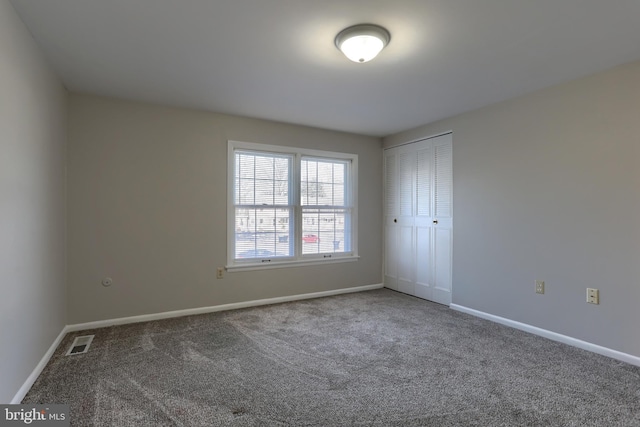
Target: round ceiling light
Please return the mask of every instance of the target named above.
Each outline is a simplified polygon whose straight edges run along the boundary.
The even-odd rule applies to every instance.
[[[385,28],[371,24],[361,24],[349,27],[343,30],[336,36],[335,43],[338,49],[342,51],[348,59],[355,62],[362,63],[367,62],[375,58],[390,41],[390,34]]]

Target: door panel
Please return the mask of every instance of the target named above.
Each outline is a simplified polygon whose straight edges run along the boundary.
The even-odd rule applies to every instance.
[[[429,299],[431,292],[431,281],[432,271],[431,260],[432,256],[431,243],[431,227],[416,227],[416,296],[423,298]]]
[[[399,216],[412,217],[414,214],[413,205],[413,183],[414,165],[415,159],[413,153],[401,153],[398,157],[399,200],[400,208]]]
[[[451,274],[452,270],[451,256],[452,242],[452,233],[450,229],[444,228],[435,228],[434,257],[434,278],[435,288],[433,297],[436,302],[447,304],[451,304],[451,288],[452,278]]]
[[[392,153],[388,153],[385,158],[385,215],[388,217],[398,215],[398,194],[397,189],[398,185],[396,161],[396,155]]]
[[[398,290],[397,278],[398,276],[397,261],[398,257],[397,242],[397,227],[390,225],[385,225],[385,272],[384,283],[386,287],[394,290]]]
[[[384,219],[385,223],[385,243],[384,282],[385,286],[394,290],[398,289],[397,279],[398,275],[397,263],[398,261],[398,247],[397,218],[399,212],[397,166],[397,156],[395,151],[387,150],[384,158],[385,180],[385,215]]]
[[[431,162],[432,151],[430,147],[418,150],[416,158],[417,162],[416,169],[416,203],[417,207],[416,212],[416,216],[431,217],[431,201],[432,197],[431,190],[431,177],[432,173]]]
[[[439,144],[434,147],[435,179],[435,189],[434,194],[435,216],[438,218],[450,218],[452,214],[452,148],[450,144]]]
[[[413,227],[409,226],[400,226],[398,234],[398,246],[397,250],[398,268],[398,290],[402,292],[413,294],[414,293],[415,285],[414,273],[415,259],[413,246]]]
[[[452,234],[453,198],[452,151],[451,134],[434,141],[434,219],[434,242],[433,273],[435,286],[432,296],[432,300],[440,303],[449,305],[452,300],[451,292],[452,284]]]

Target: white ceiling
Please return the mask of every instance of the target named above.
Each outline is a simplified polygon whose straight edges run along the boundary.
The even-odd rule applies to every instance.
[[[69,90],[281,121],[377,136],[387,135],[640,58],[640,0],[189,0],[11,0],[13,4]],[[342,28],[359,23],[375,23],[388,28],[392,41],[377,59],[365,64],[350,63],[334,46],[334,37]]]

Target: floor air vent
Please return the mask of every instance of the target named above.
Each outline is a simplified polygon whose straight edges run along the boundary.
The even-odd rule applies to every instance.
[[[79,336],[75,338],[71,346],[67,352],[66,355],[82,354],[87,352],[92,341],[95,335],[89,335],[85,336]]]

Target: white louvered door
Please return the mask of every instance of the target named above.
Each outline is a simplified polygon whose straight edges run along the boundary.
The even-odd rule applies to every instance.
[[[389,288],[447,305],[451,303],[452,262],[452,138],[450,134],[396,147],[385,150],[384,162],[385,170],[385,286]]]

